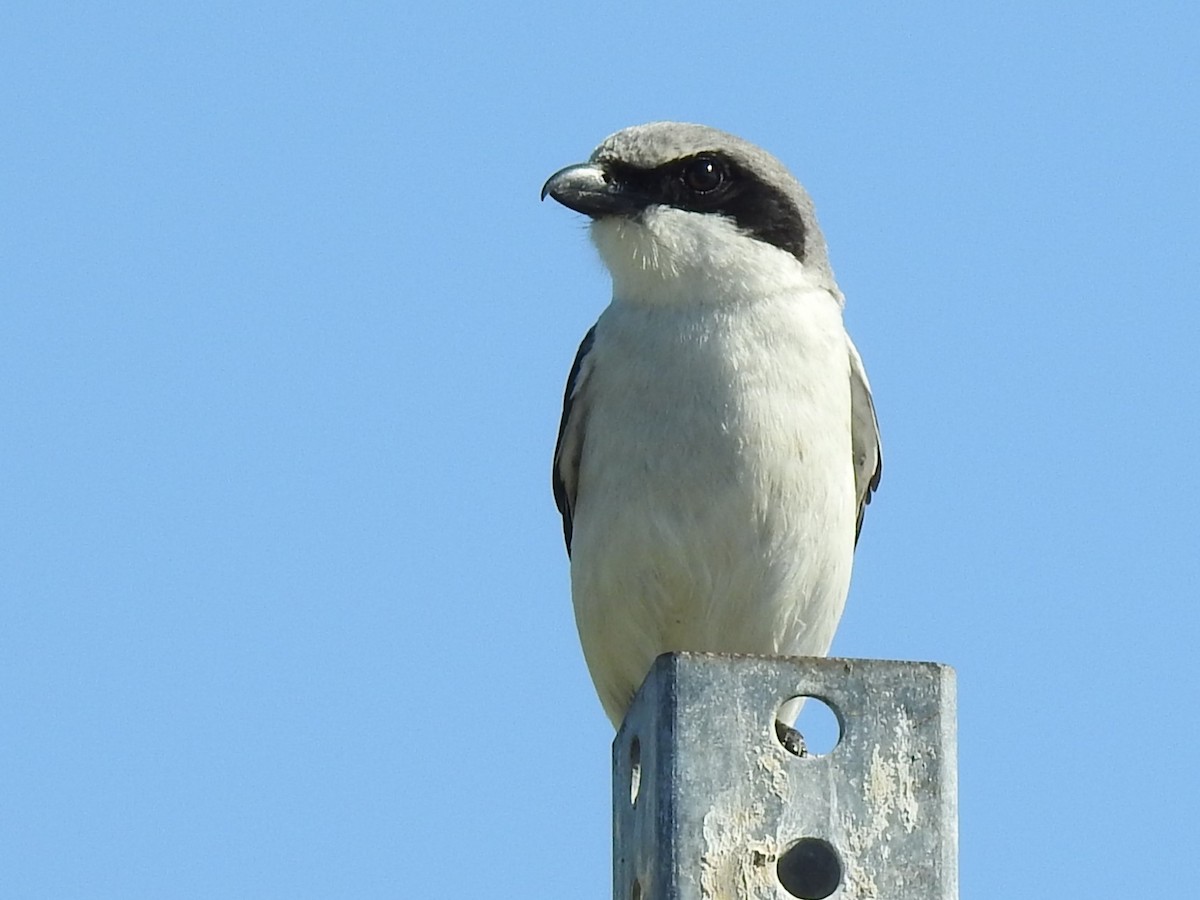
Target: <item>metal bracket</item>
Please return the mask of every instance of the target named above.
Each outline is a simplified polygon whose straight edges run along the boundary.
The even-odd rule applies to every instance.
[[[851,659],[750,657],[677,652],[660,656],[640,689],[613,744],[614,900],[824,900],[955,900],[957,896],[957,811],[955,692],[953,669],[939,664]],[[775,723],[781,704],[800,696],[818,698],[834,710],[842,729],[837,746],[823,756],[797,756],[780,742]]]

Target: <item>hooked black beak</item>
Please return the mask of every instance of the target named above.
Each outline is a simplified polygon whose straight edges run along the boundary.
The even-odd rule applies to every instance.
[[[550,196],[566,207],[594,218],[616,215],[629,215],[645,208],[645,201],[617,181],[600,164],[586,163],[566,167],[553,174],[542,187],[541,200]]]

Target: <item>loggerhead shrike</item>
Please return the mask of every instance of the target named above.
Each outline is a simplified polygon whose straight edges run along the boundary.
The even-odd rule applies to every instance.
[[[627,128],[605,139],[586,162],[551,175],[541,193],[592,219],[591,236],[613,280],[612,301],[583,339],[568,378],[553,467],[553,493],[564,523],[575,615],[586,661],[607,716],[618,727],[657,654],[677,650],[778,655],[827,654],[849,590],[853,554],[865,507],[879,482],[881,461],[878,427],[862,360],[843,328],[842,301],[808,194],[775,157],[735,136],[701,125],[662,122]]]

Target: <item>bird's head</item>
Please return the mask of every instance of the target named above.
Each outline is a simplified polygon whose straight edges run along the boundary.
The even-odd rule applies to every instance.
[[[541,193],[592,219],[592,238],[613,278],[615,296],[652,302],[693,301],[700,295],[718,299],[726,292],[790,290],[798,279],[836,291],[823,240],[808,194],[780,161],[763,150],[726,132],[695,124],[660,122],[626,128],[605,139],[584,163],[566,167],[548,178]]]

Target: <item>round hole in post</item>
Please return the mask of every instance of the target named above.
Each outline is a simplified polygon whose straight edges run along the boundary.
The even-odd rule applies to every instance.
[[[641,886],[639,880],[635,878],[632,885],[631,892],[631,900],[642,900],[643,895]]]
[[[640,740],[635,736],[630,743],[630,804],[635,804],[640,791],[641,775],[641,755]]]
[[[832,752],[840,742],[844,732],[843,722],[837,709],[824,698],[808,695],[795,695],[782,703],[776,713],[776,735],[781,745],[796,756],[805,757],[820,757]]]
[[[777,863],[777,873],[780,883],[789,894],[802,900],[823,900],[833,894],[840,885],[843,873],[840,858],[834,847],[825,840],[810,837],[797,840],[781,855]]]

